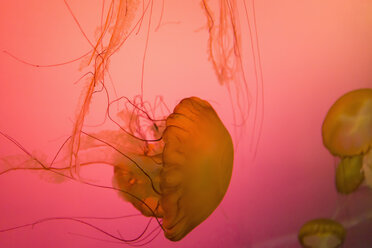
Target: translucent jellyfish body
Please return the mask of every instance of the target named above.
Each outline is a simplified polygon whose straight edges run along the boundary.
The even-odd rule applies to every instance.
[[[370,148],[369,152],[365,155],[363,157],[363,166],[362,166],[365,177],[365,181],[368,186],[372,188],[372,148]]]
[[[161,163],[156,163],[156,159],[145,157],[135,159],[142,169],[130,163],[123,163],[115,168],[115,184],[124,191],[130,193],[130,195],[124,193],[124,198],[131,203],[146,216],[154,216],[163,218],[163,227],[165,235],[169,240],[176,241],[180,240],[201,223],[215,210],[225,195],[231,178],[233,163],[233,144],[229,133],[210,104],[205,101],[195,97],[191,97],[182,100],[175,108],[172,114],[168,116],[163,136],[164,147],[161,156]]]
[[[338,99],[329,110],[323,123],[322,130],[323,142],[326,148],[334,155],[341,158],[336,174],[336,185],[338,192],[345,194],[351,193],[357,189],[362,182],[365,174],[362,168],[368,166],[362,164],[367,162],[366,156],[370,151],[372,147],[372,89],[359,89],[347,93]]]
[[[307,248],[336,248],[341,246],[345,238],[346,232],[342,225],[335,221],[328,219],[316,219],[308,222],[303,225],[300,230],[298,237],[302,247]]]

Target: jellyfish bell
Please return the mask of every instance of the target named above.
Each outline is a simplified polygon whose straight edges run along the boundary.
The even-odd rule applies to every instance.
[[[342,159],[338,166],[336,173],[336,187],[339,193],[348,194],[356,190],[362,182],[364,178],[363,163],[363,158],[372,147],[372,89],[365,88],[352,91],[347,93],[338,99],[332,106],[328,112],[323,123],[322,129],[323,145],[334,155]]]
[[[367,89],[359,89],[347,93],[338,99],[332,106],[328,112],[323,124],[322,129],[323,142],[325,146],[333,155],[341,157],[348,156],[352,156],[364,153],[372,146],[372,89],[365,88]]]
[[[229,133],[215,111],[209,103],[196,97],[190,97],[182,100],[168,117],[163,135],[164,148],[162,152],[162,164],[160,165],[150,158],[142,158],[141,164],[142,172],[136,167],[124,165],[115,169],[115,180],[120,189],[131,194],[124,197],[146,216],[154,216],[162,218],[165,237],[172,241],[180,240],[201,223],[214,211],[222,200],[227,190],[232,175],[233,159],[233,144]],[[149,176],[143,175],[144,170]]]
[[[302,247],[307,248],[335,248],[339,247],[343,244],[346,234],[344,227],[339,223],[333,220],[329,219],[316,219],[309,221],[302,226],[299,232],[298,237],[300,243]]]
[[[210,104],[196,97],[190,97],[182,100],[175,108],[173,113],[167,119],[166,128],[163,135],[165,145],[163,153],[163,167],[160,177],[160,187],[162,192],[161,205],[164,211],[163,224],[165,231],[165,236],[174,242],[181,239],[202,222],[213,212],[222,200],[227,190],[231,178],[233,163],[233,144],[229,133]]]

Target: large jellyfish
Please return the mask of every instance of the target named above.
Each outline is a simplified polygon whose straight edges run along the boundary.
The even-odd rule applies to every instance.
[[[233,159],[233,146],[231,138],[228,132],[214,110],[209,103],[196,97],[184,99],[176,106],[172,114],[168,116],[165,129],[163,134],[164,148],[162,152],[162,165],[147,162],[148,167],[141,167],[150,174],[148,179],[137,167],[125,165],[115,167],[115,180],[118,186],[127,192],[134,194],[147,204],[146,206],[133,197],[124,196],[130,202],[145,215],[150,216],[154,214],[158,217],[163,218],[163,226],[166,237],[174,242],[181,239],[210,215],[220,203],[227,190],[232,173]],[[153,210],[149,211],[148,206],[152,206]]]
[[[217,207],[222,200],[229,185],[232,173],[234,151],[232,140],[229,133],[215,111],[209,103],[196,97],[190,97],[182,100],[174,109],[173,113],[167,117],[165,127],[152,126],[151,132],[155,135],[162,135],[162,139],[154,141],[149,145],[129,134],[125,134],[122,130],[114,131],[105,131],[94,134],[83,132],[84,136],[81,140],[81,148],[80,163],[81,169],[96,163],[104,163],[114,167],[114,174],[113,181],[114,187],[125,200],[131,203],[144,215],[163,219],[161,226],[166,237],[172,241],[179,241],[208,217]],[[23,169],[36,169],[37,165],[45,167],[38,169],[54,171],[57,178],[66,177],[72,179],[68,175],[69,167],[56,167],[59,162],[52,166],[48,167],[34,157],[24,159],[28,165]],[[8,163],[15,162],[8,159],[3,157],[3,162]],[[139,117],[131,115],[132,120]],[[142,148],[146,147],[146,153]],[[121,151],[125,148],[125,153]]]

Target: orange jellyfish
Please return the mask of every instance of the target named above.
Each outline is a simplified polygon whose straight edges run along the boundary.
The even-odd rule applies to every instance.
[[[161,158],[157,155],[130,153],[128,157],[133,157],[143,162],[139,165],[131,168],[124,163],[115,166],[114,184],[125,191],[120,194],[146,216],[155,216],[163,219],[163,228],[168,239],[176,241],[181,239],[210,215],[222,199],[227,189],[232,172],[233,154],[233,149],[231,137],[213,109],[207,102],[194,97],[185,99],[175,108],[174,113],[167,118],[166,127],[163,136],[164,147]],[[223,0],[216,4],[218,10],[214,11],[209,1],[201,0],[202,6],[207,18],[207,25],[209,34],[208,53],[219,82],[227,87],[233,106],[237,106],[242,117],[238,124],[234,114],[235,124],[244,126],[251,103],[247,82],[245,77],[242,59],[241,34],[238,16],[238,6],[236,1]],[[120,48],[133,29],[131,24],[138,8],[138,1],[121,1],[110,6],[113,10],[107,17],[100,36],[93,48],[92,56],[97,60],[92,78],[87,87],[84,100],[79,109],[70,143],[71,152],[70,167],[74,167],[77,174],[81,163],[79,153],[81,146],[81,135],[85,116],[88,111],[92,95],[97,82],[103,81],[105,72],[110,56]],[[263,114],[263,101],[261,105],[261,114],[259,110],[258,93],[263,88],[256,84],[256,107],[254,115],[253,130],[262,124]],[[254,65],[260,64],[259,52],[255,51],[252,36],[251,26],[247,15],[253,54],[258,53],[254,60]],[[104,36],[109,28],[113,29],[108,45],[103,45]],[[149,1],[147,5],[143,7],[143,15],[149,10],[151,15],[153,1]],[[261,68],[255,68],[257,81],[262,73]],[[257,136],[252,147],[257,146],[260,133],[260,128]],[[154,161],[161,159],[163,167],[159,167],[159,162]],[[248,13],[244,2],[245,15]],[[134,27],[142,22],[142,16],[140,20]],[[128,163],[134,163],[129,159]]]
[[[144,216],[162,218],[162,222],[158,222],[164,231],[165,237],[172,241],[180,240],[211,215],[223,199],[229,185],[232,173],[234,152],[232,140],[229,133],[213,108],[208,102],[195,97],[190,97],[182,100],[174,109],[173,113],[168,116],[165,125],[152,125],[147,131],[148,135],[162,135],[161,139],[142,140],[129,132],[105,130],[93,135],[82,131],[80,162],[81,169],[94,164],[103,163],[114,167],[113,185],[112,189],[117,190],[122,197],[140,211]],[[29,158],[23,163],[28,165],[22,169],[47,171],[58,178],[76,179],[68,175],[70,166],[58,167],[60,164],[64,165],[68,157],[63,158],[48,166],[30,154],[26,154]],[[131,119],[129,129],[138,124],[139,114],[126,111],[130,115],[120,112],[119,116],[124,120]],[[3,158],[3,162],[8,163],[15,162],[10,158]],[[80,182],[93,186],[100,186],[80,179]],[[146,134],[145,130],[136,132]],[[21,167],[12,167],[17,170]],[[11,139],[2,133],[7,138]]]
[[[330,219],[314,219],[304,224],[299,231],[298,238],[303,248],[335,248],[340,247],[343,243],[346,235],[346,231],[342,225],[335,221]]]
[[[372,89],[365,88],[352,91],[345,94],[336,101],[329,110],[323,123],[322,130],[323,142],[326,148],[334,155],[341,158],[336,173],[336,186],[339,193],[348,194],[356,190],[363,181],[365,175],[362,167],[371,168],[370,164],[367,166],[372,148]]]
[[[165,130],[163,134],[164,148],[162,152],[162,166],[152,161],[141,168],[149,174],[148,179],[138,168],[125,165],[115,167],[115,181],[120,188],[137,196],[141,201],[130,196],[123,196],[145,215],[163,218],[163,227],[165,235],[169,240],[176,241],[180,240],[209,216],[217,207],[225,195],[231,178],[233,163],[233,144],[230,136],[217,114],[209,103],[196,97],[190,97],[182,100],[175,108],[172,114],[167,117]]]

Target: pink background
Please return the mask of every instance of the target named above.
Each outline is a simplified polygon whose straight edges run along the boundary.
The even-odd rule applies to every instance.
[[[256,14],[263,69],[265,102],[263,130],[256,159],[252,161],[248,142],[252,130],[241,140],[236,152],[233,175],[229,189],[222,203],[212,215],[180,242],[172,243],[160,235],[145,247],[299,247],[295,235],[304,222],[313,218],[334,216],[337,209],[342,208],[336,218],[345,223],[366,213],[372,206],[372,192],[365,188],[347,197],[338,196],[334,186],[334,159],[322,145],[320,128],[327,110],[338,97],[349,90],[364,87],[372,87],[372,2],[367,0],[294,1],[256,0]],[[160,16],[161,1],[154,2],[153,17],[144,76],[144,98],[151,100],[157,95],[162,95],[170,109],[182,98],[195,95],[210,101],[229,130],[233,133],[231,107],[226,89],[219,85],[211,65],[207,59],[207,43],[206,20],[198,1],[165,1],[163,22],[167,23],[154,33],[154,28]],[[36,151],[51,158],[65,137],[70,134],[81,86],[72,84],[83,74],[78,70],[79,62],[58,67],[36,68],[21,63],[0,52],[0,130],[15,138],[30,151]],[[38,173],[12,172],[0,177],[0,229],[32,222],[42,218],[56,216],[84,216],[109,217],[137,213],[133,207],[119,198],[116,192],[88,187],[75,182],[53,184],[41,179]],[[14,0],[0,2],[0,48],[34,64],[53,64],[74,59],[91,49],[71,17],[62,0]],[[90,238],[109,240],[107,237],[85,226],[69,221],[53,221],[35,226],[0,234],[0,247],[126,247],[122,244],[110,243]],[[133,96],[139,93],[142,58],[148,21],[144,21],[144,27],[138,36],[133,36],[111,60],[110,71],[119,95]],[[70,4],[83,29],[92,40],[100,18],[102,0],[69,0]],[[141,216],[111,221],[93,221],[91,222],[116,235],[118,229],[124,237],[135,237],[144,227],[146,219]],[[372,237],[368,231],[372,229],[372,221],[367,220],[349,229],[345,247],[372,247]],[[247,28],[243,24],[244,57],[248,81],[254,86]],[[91,171],[97,174],[97,182],[110,186],[112,169],[102,165]],[[12,143],[0,137],[0,156],[22,153]],[[97,117],[88,119],[87,124],[100,120],[99,110]],[[98,110],[103,98],[94,100]],[[246,1],[251,14],[252,1]]]

